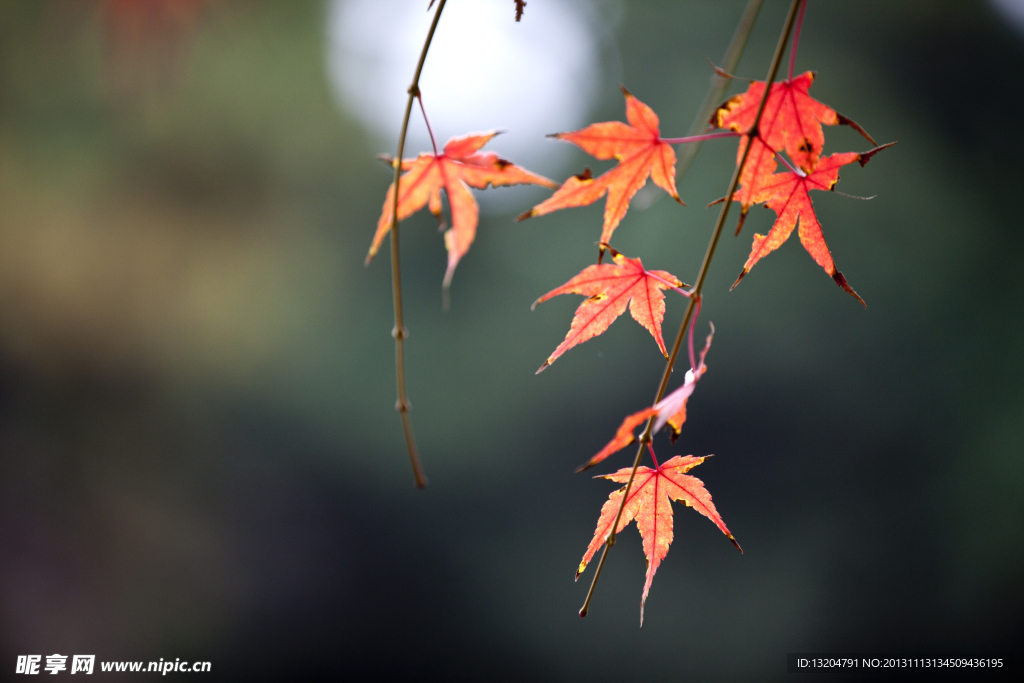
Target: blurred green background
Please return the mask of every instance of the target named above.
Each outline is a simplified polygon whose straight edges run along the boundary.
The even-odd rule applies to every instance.
[[[425,211],[402,225],[412,416],[431,486],[415,491],[394,405],[391,292],[387,256],[362,266],[390,175],[374,154],[394,151],[395,138],[365,128],[352,95],[337,92],[329,73],[330,5],[320,2],[65,2],[0,3],[0,678],[11,678],[16,654],[93,653],[101,660],[212,660],[214,680],[276,680],[297,675],[522,680],[784,680],[787,651],[1016,652],[1024,629],[1024,427],[1019,199],[1024,141],[1013,129],[1024,98],[1013,77],[1024,64],[1024,34],[1009,2],[810,2],[796,67],[819,72],[811,94],[862,124],[879,142],[900,141],[865,167],[845,167],[837,190],[878,197],[867,203],[821,192],[813,199],[837,264],[869,305],[866,311],[829,281],[793,237],[729,293],[755,232],[769,228],[773,214],[754,210],[741,238],[724,237],[712,268],[698,334],[713,320],[718,332],[681,441],[658,451],[716,455],[696,470],[746,554],[741,557],[706,519],[676,505],[675,541],[652,586],[643,629],[637,629],[645,560],[631,526],[609,558],[589,617],[577,617],[592,573],[571,581],[612,484],[571,471],[605,443],[623,416],[649,403],[664,363],[648,334],[629,319],[567,354],[539,377],[533,373],[563,337],[579,298],[562,296],[530,312],[529,303],[594,260],[603,203],[515,224],[511,217],[548,195],[538,187],[490,190],[476,241],[455,275],[450,312],[441,311],[444,244]],[[590,7],[605,32],[582,122],[623,118],[619,81],[660,114],[664,135],[685,135],[738,18],[743,2],[633,0]],[[733,166],[734,142],[707,143],[679,188],[686,208],[648,192],[615,233],[618,249],[692,282],[717,213],[702,207],[723,194]],[[788,2],[767,0],[737,74],[763,79]],[[559,181],[594,161],[568,145],[541,139],[528,166]],[[531,0],[520,25],[502,0],[509,31],[536,32],[546,0]],[[825,152],[867,149],[855,131],[829,128]],[[672,296],[664,329],[673,335],[685,306]],[[486,39],[465,38],[469,60],[486,59]],[[422,14],[427,0],[408,1],[400,10]],[[439,137],[462,134],[434,117]],[[450,0],[446,16],[471,0]],[[622,453],[604,469],[627,466]]]

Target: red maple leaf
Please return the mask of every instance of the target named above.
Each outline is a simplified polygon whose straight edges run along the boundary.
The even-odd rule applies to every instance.
[[[564,208],[584,206],[595,202],[607,193],[603,227],[600,242],[607,243],[628,209],[630,200],[646,183],[648,177],[682,204],[675,186],[675,153],[671,145],[660,138],[659,119],[652,109],[622,88],[626,101],[626,113],[629,124],[618,121],[595,123],[579,131],[558,133],[551,136],[574,143],[596,158],[603,160],[615,158],[619,161],[618,165],[595,179],[587,168],[582,175],[571,176],[550,198],[519,216],[517,220],[546,214]]]
[[[758,129],[761,137],[770,148],[780,151],[784,149],[797,166],[807,172],[814,169],[822,152],[824,141],[823,125],[847,125],[854,128],[873,144],[878,144],[857,123],[811,97],[808,92],[816,74],[809,71],[792,79],[773,83]],[[711,120],[716,126],[747,134],[753,124],[765,87],[765,81],[753,81],[745,93],[734,96],[718,108]]]
[[[798,225],[800,241],[813,258],[833,279],[843,289],[866,306],[865,302],[850,286],[841,272],[836,268],[814,211],[809,190],[832,190],[839,179],[839,167],[858,161],[863,166],[878,152],[896,143],[889,143],[863,153],[850,152],[834,154],[819,160],[814,170],[808,173],[801,171],[774,174],[764,181],[751,198],[754,203],[764,202],[766,207],[776,212],[777,218],[767,236],[759,234],[754,235],[752,249],[742,271],[734,284],[733,289],[760,259],[783,244]]]
[[[604,332],[628,307],[633,318],[651,332],[664,356],[668,357],[660,327],[666,310],[662,290],[673,288],[685,294],[680,288],[688,286],[666,271],[647,271],[640,259],[626,257],[603,243],[601,248],[607,248],[613,254],[613,263],[590,265],[563,285],[545,294],[533,304],[533,308],[556,295],[574,293],[589,297],[578,308],[565,339],[548,358],[536,373],[543,371],[567,350]]]
[[[822,125],[849,125],[859,132],[873,144],[877,144],[857,123],[809,96],[808,91],[814,79],[814,73],[809,71],[795,78],[773,83],[758,127],[759,137],[755,138],[741,176],[742,188],[735,194],[735,200],[741,204],[741,216],[737,231],[738,235],[750,205],[758,202],[753,197],[778,168],[774,153],[784,150],[799,168],[809,173],[816,167],[823,148],[824,136]],[[751,130],[765,88],[765,81],[753,81],[745,93],[734,96],[718,108],[710,120],[713,125],[745,134]],[[741,160],[750,136],[742,135],[737,152],[737,165]]]
[[[644,554],[647,558],[647,570],[641,605],[641,626],[643,621],[644,606],[653,578],[673,539],[673,516],[671,500],[681,501],[710,519],[742,553],[742,550],[716,510],[709,493],[700,479],[685,473],[705,461],[704,457],[677,455],[655,469],[642,466],[638,468],[616,531],[621,532],[634,518],[642,537]],[[596,552],[606,541],[619,509],[625,491],[624,487],[612,493],[602,507],[595,533],[576,573],[577,580]],[[627,483],[633,468],[624,468],[614,473],[600,476],[619,483]]]
[[[489,185],[493,187],[520,184],[534,184],[554,188],[557,183],[519,167],[491,152],[481,153],[479,149],[498,133],[493,131],[450,138],[440,154],[422,153],[416,158],[403,160],[398,208],[398,218],[402,221],[429,203],[430,212],[440,217],[442,209],[440,192],[443,188],[448,199],[451,215],[451,227],[443,234],[448,254],[448,265],[444,281],[446,287],[450,283],[455,267],[474,241],[480,209],[469,188],[485,189]],[[388,191],[366,262],[370,262],[390,229],[394,196],[393,182]]]

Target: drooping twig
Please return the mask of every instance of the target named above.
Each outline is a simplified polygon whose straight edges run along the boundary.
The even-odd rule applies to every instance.
[[[762,0],[749,0],[720,65],[722,72],[734,73],[762,4]],[[689,130],[689,136],[697,135],[706,129],[709,118],[721,102],[729,79],[716,72],[711,77],[711,84],[706,96]],[[680,182],[691,166],[701,146],[699,142],[682,150],[677,163],[676,172],[676,183]]]
[[[401,129],[396,157],[393,161],[394,169],[394,190],[390,231],[390,245],[395,326],[391,334],[395,339],[397,394],[396,409],[400,415],[405,439],[417,487],[422,488],[427,485],[427,478],[421,465],[409,414],[410,406],[407,395],[404,359],[404,341],[409,335],[403,323],[403,314],[399,250],[399,231],[398,208],[401,165],[409,122],[414,101],[419,95],[418,84],[428,51],[446,0],[440,0],[431,24],[417,64],[412,82],[407,91],[409,95]]]
[[[704,283],[732,202],[724,201],[717,220],[682,322],[664,371],[654,402],[658,403],[664,395],[678,354],[697,303],[700,297]],[[599,563],[584,603],[579,613],[582,618],[587,615],[594,591],[610,548],[614,545],[617,528],[646,444],[651,441],[654,419],[652,415],[642,435],[630,477],[626,484],[619,509],[612,525]],[[803,0],[793,0],[766,78],[766,87],[752,125],[747,134],[752,136],[757,134],[766,103],[795,23],[797,11]],[[735,170],[725,197],[730,200],[735,192],[752,146],[748,144]]]

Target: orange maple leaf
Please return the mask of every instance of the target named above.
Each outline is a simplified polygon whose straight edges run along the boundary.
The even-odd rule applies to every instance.
[[[833,154],[820,160],[814,170],[808,173],[802,171],[778,173],[770,176],[752,196],[752,200],[757,203],[764,202],[766,207],[776,212],[777,218],[767,236],[759,234],[754,235],[752,249],[742,271],[732,287],[734,288],[760,259],[783,244],[799,224],[798,232],[801,243],[819,265],[830,275],[837,284],[865,306],[865,302],[850,286],[841,272],[837,270],[825,241],[820,224],[817,220],[809,194],[809,190],[832,190],[839,179],[839,167],[858,161],[863,167],[876,153],[896,143],[889,143],[863,153],[850,152]]]
[[[493,131],[450,138],[440,154],[422,153],[416,158],[403,160],[398,208],[398,218],[402,221],[429,203],[429,210],[436,216],[440,216],[442,209],[440,190],[444,189],[448,199],[451,215],[451,227],[443,234],[448,255],[448,264],[444,282],[446,287],[450,282],[455,268],[474,240],[478,221],[479,207],[469,188],[485,189],[489,185],[493,187],[520,184],[535,184],[554,189],[557,183],[519,167],[491,152],[481,153],[479,149],[499,132]],[[394,183],[388,190],[377,228],[366,259],[368,264],[377,252],[384,238],[390,230],[394,197]]]
[[[570,177],[550,198],[519,216],[517,220],[546,214],[564,208],[584,206],[595,202],[607,193],[603,227],[600,242],[607,243],[628,209],[630,200],[646,184],[648,176],[682,205],[675,186],[675,169],[676,157],[672,146],[661,139],[658,117],[651,108],[622,88],[625,99],[628,124],[618,121],[595,123],[579,131],[558,133],[551,136],[574,143],[591,155],[601,160],[618,159],[619,165],[594,179],[588,168],[580,175]]]
[[[640,259],[626,257],[603,243],[601,248],[607,248],[613,254],[613,263],[590,265],[563,285],[547,293],[534,302],[532,308],[556,295],[574,293],[589,297],[577,309],[569,331],[564,340],[537,371],[539,374],[567,350],[604,332],[629,307],[632,317],[652,334],[664,356],[668,356],[662,335],[661,326],[665,311],[663,290],[671,288],[689,295],[680,288],[688,286],[666,271],[647,271]]]
[[[647,561],[647,570],[641,605],[641,626],[643,621],[644,606],[653,578],[673,539],[673,516],[671,500],[681,501],[710,519],[742,553],[741,549],[714,506],[711,496],[700,479],[685,473],[704,461],[706,457],[684,456],[677,455],[655,469],[642,466],[638,468],[616,531],[620,533],[634,518],[643,540],[643,548]],[[576,573],[577,580],[598,549],[606,542],[625,492],[625,487],[612,493],[602,507],[595,533]],[[620,483],[627,483],[633,468],[624,468],[612,474],[599,476]]]

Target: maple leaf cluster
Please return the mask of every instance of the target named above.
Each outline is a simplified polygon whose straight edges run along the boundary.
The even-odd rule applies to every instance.
[[[812,257],[838,285],[865,306],[863,299],[855,292],[835,265],[814,210],[809,190],[832,190],[839,179],[839,168],[858,161],[862,167],[878,152],[894,143],[881,146],[857,123],[807,94],[816,74],[808,71],[795,78],[773,83],[766,101],[756,137],[750,135],[759,105],[764,96],[765,82],[752,82],[747,91],[730,99],[717,109],[711,120],[715,126],[741,133],[737,164],[750,144],[750,150],[741,177],[741,187],[733,194],[733,200],[741,203],[741,216],[737,234],[751,205],[761,203],[776,213],[777,218],[767,235],[755,234],[750,255],[733,287],[739,283],[760,259],[783,244],[797,226],[800,242]],[[821,158],[824,145],[823,125],[849,125],[877,147],[863,153],[840,153]],[[783,149],[795,165],[785,172],[777,173],[779,154]]]
[[[716,138],[739,137],[736,158],[741,171],[732,196],[723,199],[741,204],[738,236],[750,206],[761,203],[777,215],[767,235],[754,234],[750,253],[733,288],[745,277],[759,260],[782,245],[796,229],[802,246],[840,287],[864,304],[835,265],[809,195],[811,190],[833,191],[842,167],[857,162],[863,167],[875,154],[895,143],[880,146],[855,122],[808,95],[815,76],[809,71],[793,78],[791,61],[789,78],[772,84],[766,96],[766,82],[752,81],[746,91],[727,100],[713,114],[710,127],[723,132],[674,139],[661,137],[659,116],[623,87],[627,122],[609,121],[550,136],[574,144],[599,160],[617,160],[616,166],[595,178],[589,168],[558,185],[481,149],[496,133],[490,132],[451,138],[442,151],[402,160],[397,220],[402,220],[426,205],[439,218],[442,212],[441,190],[445,190],[451,214],[451,227],[444,233],[448,257],[445,286],[475,237],[479,209],[469,188],[532,183],[555,189],[551,196],[518,217],[518,221],[606,199],[597,262],[537,299],[534,306],[560,294],[578,294],[586,297],[577,309],[565,338],[538,369],[539,374],[570,349],[602,333],[626,311],[651,334],[663,356],[669,357],[662,334],[666,291],[671,290],[690,298],[689,365],[682,385],[657,402],[626,417],[609,443],[576,471],[586,470],[637,441],[636,429],[647,423],[640,440],[650,453],[656,468],[632,466],[601,477],[627,485],[611,493],[600,513],[597,528],[577,572],[577,579],[603,543],[636,520],[648,565],[641,606],[641,617],[653,578],[673,539],[672,500],[682,502],[710,519],[739,549],[701,481],[686,473],[706,458],[679,454],[658,466],[651,438],[667,424],[674,443],[687,417],[687,404],[707,368],[705,361],[714,333],[714,325],[698,357],[694,352],[693,331],[701,303],[700,285],[692,289],[666,270],[648,270],[638,258],[626,257],[608,244],[628,211],[631,200],[649,179],[683,205],[676,188],[676,156],[672,145]],[[847,125],[876,146],[865,152],[842,152],[824,156],[824,126]],[[393,223],[394,185],[389,190],[367,260],[373,257]],[[517,2],[517,21],[525,4]],[[605,253],[611,254],[611,263],[602,263]]]
[[[864,304],[834,264],[808,191],[834,189],[841,167],[858,161],[862,166],[887,145],[879,146],[859,125],[807,94],[815,75],[809,72],[774,84],[765,100],[765,82],[752,82],[747,91],[730,99],[717,109],[711,121],[714,127],[738,133],[737,165],[743,163],[739,185],[731,198],[742,206],[737,235],[750,206],[759,203],[774,211],[777,217],[768,235],[755,234],[752,249],[737,284],[763,256],[780,247],[797,227],[802,246],[838,285]],[[601,237],[599,262],[539,299],[537,304],[558,294],[575,293],[590,297],[579,306],[567,337],[537,372],[541,371],[571,347],[603,332],[629,305],[632,316],[651,333],[664,355],[665,348],[660,329],[665,310],[663,289],[686,287],[665,271],[647,271],[640,262],[612,250],[614,265],[600,265],[600,258],[632,199],[649,178],[682,204],[675,186],[675,155],[671,142],[661,137],[658,117],[650,108],[623,88],[628,124],[616,121],[596,123],[578,131],[555,134],[556,138],[572,142],[598,159],[617,159],[618,165],[595,179],[588,169],[568,179],[551,197],[520,216],[520,220],[565,208],[588,205],[607,195]],[[577,572],[577,578],[609,535],[616,516],[621,511],[615,534],[636,519],[648,565],[641,606],[641,618],[653,577],[672,540],[672,500],[682,501],[710,518],[739,549],[700,481],[684,473],[705,459],[691,456],[676,456],[655,469],[637,467],[633,484],[613,492],[603,507],[594,535]],[[585,470],[637,441],[636,428],[653,420],[649,435],[668,425],[674,443],[686,418],[687,402],[707,368],[704,362],[713,335],[709,335],[698,362],[694,358],[690,327],[691,366],[681,386],[658,403],[625,417],[612,440],[577,471]],[[865,153],[847,152],[823,157],[824,139],[823,125],[849,125],[876,146]],[[621,483],[629,482],[633,467],[603,477]],[[752,131],[762,99],[766,102],[756,133]],[[780,159],[790,168],[777,173]]]

